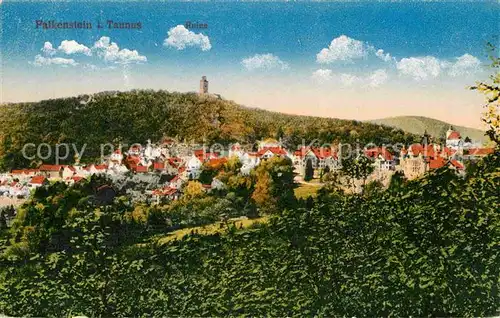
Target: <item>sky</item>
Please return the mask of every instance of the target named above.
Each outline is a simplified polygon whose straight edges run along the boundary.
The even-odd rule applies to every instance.
[[[481,128],[480,116],[484,99],[479,93],[466,89],[479,80],[487,80],[490,73],[485,45],[488,41],[496,43],[499,26],[499,4],[493,1],[473,2],[303,2],[299,3],[175,2],[17,2],[7,0],[0,4],[1,28],[1,102],[33,101],[109,90],[158,89],[185,92],[198,90],[200,77],[206,75],[209,81],[209,91],[244,105],[289,113],[364,120],[404,115],[428,116],[458,125]],[[71,23],[78,22],[91,28],[70,29],[50,28],[50,21]],[[136,27],[127,29],[109,28],[107,20],[119,23],[129,23]],[[204,28],[186,28],[188,22],[208,25]]]

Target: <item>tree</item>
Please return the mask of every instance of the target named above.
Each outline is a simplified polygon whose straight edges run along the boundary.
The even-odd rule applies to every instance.
[[[306,164],[304,175],[304,181],[309,181],[313,179],[314,171],[312,161],[311,159],[307,159]]]
[[[341,166],[342,165],[341,171],[342,175],[348,179],[353,190],[355,190],[355,182],[358,180],[362,180],[362,190],[364,186],[368,177],[374,170],[373,162],[368,157],[363,154],[358,154],[353,157],[342,158]]]
[[[491,66],[494,70],[494,74],[490,76],[490,82],[478,82],[476,86],[470,88],[474,90],[477,90],[485,95],[487,100],[484,106],[485,110],[483,114],[482,120],[488,127],[486,134],[490,139],[498,145],[500,145],[500,70],[500,59],[497,54],[499,49],[489,42],[488,47],[490,52]]]
[[[324,179],[325,175],[328,175],[330,172],[330,166],[328,165],[326,165],[324,169],[321,171],[321,175],[320,178],[323,183]]]
[[[294,186],[294,175],[292,162],[287,158],[273,157],[263,161],[256,168],[254,173],[256,181],[255,184],[255,189],[252,195],[252,198],[258,206],[266,212],[271,213],[277,212],[286,207],[292,206],[295,202],[295,198],[293,190]]]
[[[201,183],[197,181],[189,181],[183,189],[183,195],[181,196],[181,200],[184,201],[188,201],[202,196],[206,193],[205,192]]]

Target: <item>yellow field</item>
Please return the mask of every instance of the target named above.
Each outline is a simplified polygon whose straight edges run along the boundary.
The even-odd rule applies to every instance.
[[[192,232],[196,232],[202,235],[209,235],[217,233],[225,233],[227,229],[225,224],[221,222],[217,222],[209,225],[180,229],[172,232],[165,236],[158,238],[156,242],[160,244],[164,244],[169,242],[175,239],[181,239]],[[253,219],[247,219],[232,221],[228,221],[228,224],[235,225],[238,230],[240,227],[247,228],[254,224],[261,223],[267,223],[268,219],[267,215],[259,218]],[[221,223],[223,225],[221,228]]]
[[[296,198],[301,199],[305,199],[310,196],[314,197],[317,195],[317,191],[321,188],[321,184],[316,185],[316,184],[300,184],[296,189],[295,187],[294,191]]]

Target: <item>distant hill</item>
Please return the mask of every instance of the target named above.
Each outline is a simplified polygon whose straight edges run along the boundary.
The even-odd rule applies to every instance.
[[[183,93],[147,90],[136,90],[127,92],[104,92],[98,94],[48,100],[32,103],[5,104],[0,106],[0,169],[5,170],[15,167],[36,166],[37,161],[28,159],[33,153],[22,156],[23,146],[28,143],[36,144],[47,143],[52,146],[52,154],[46,153],[46,162],[54,161],[54,145],[58,143],[75,144],[79,149],[86,144],[83,161],[87,160],[92,161],[100,157],[100,145],[110,143],[114,145],[122,144],[144,143],[149,139],[156,143],[166,136],[176,137],[180,140],[200,142],[210,145],[214,143],[227,144],[235,142],[250,144],[267,137],[281,139],[290,150],[316,139],[322,143],[340,142],[356,144],[401,142],[408,143],[418,139],[416,136],[398,129],[361,121],[292,115],[245,107],[234,102],[211,96],[200,96],[194,93]],[[73,161],[73,151],[68,158],[69,163]]]
[[[451,124],[436,119],[418,116],[399,116],[397,117],[392,117],[367,121],[369,122],[397,128],[413,134],[422,135],[426,129],[431,136],[438,138],[444,137]],[[486,142],[488,139],[481,130],[467,127],[452,125],[454,130],[456,130],[461,134],[462,138],[468,137],[474,141],[481,142]]]

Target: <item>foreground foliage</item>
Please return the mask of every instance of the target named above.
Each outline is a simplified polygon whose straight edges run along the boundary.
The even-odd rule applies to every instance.
[[[58,316],[70,313],[101,316],[207,316],[242,315],[301,316],[308,315],[331,316],[478,316],[494,314],[500,302],[500,223],[498,190],[500,186],[500,157],[498,151],[477,166],[473,175],[462,179],[446,168],[438,170],[420,180],[392,185],[388,190],[364,195],[320,194],[311,208],[288,208],[270,219],[269,224],[242,230],[231,228],[226,235],[201,235],[194,233],[180,240],[160,245],[134,245],[127,238],[135,235],[133,229],[112,205],[89,209],[77,206],[62,226],[67,236],[66,244],[51,250],[30,249],[22,253],[12,250],[3,254],[0,278],[0,312],[11,315]],[[28,244],[40,242],[31,238],[30,233],[39,233],[37,227],[47,228],[49,218],[43,222],[25,219],[23,233]]]

